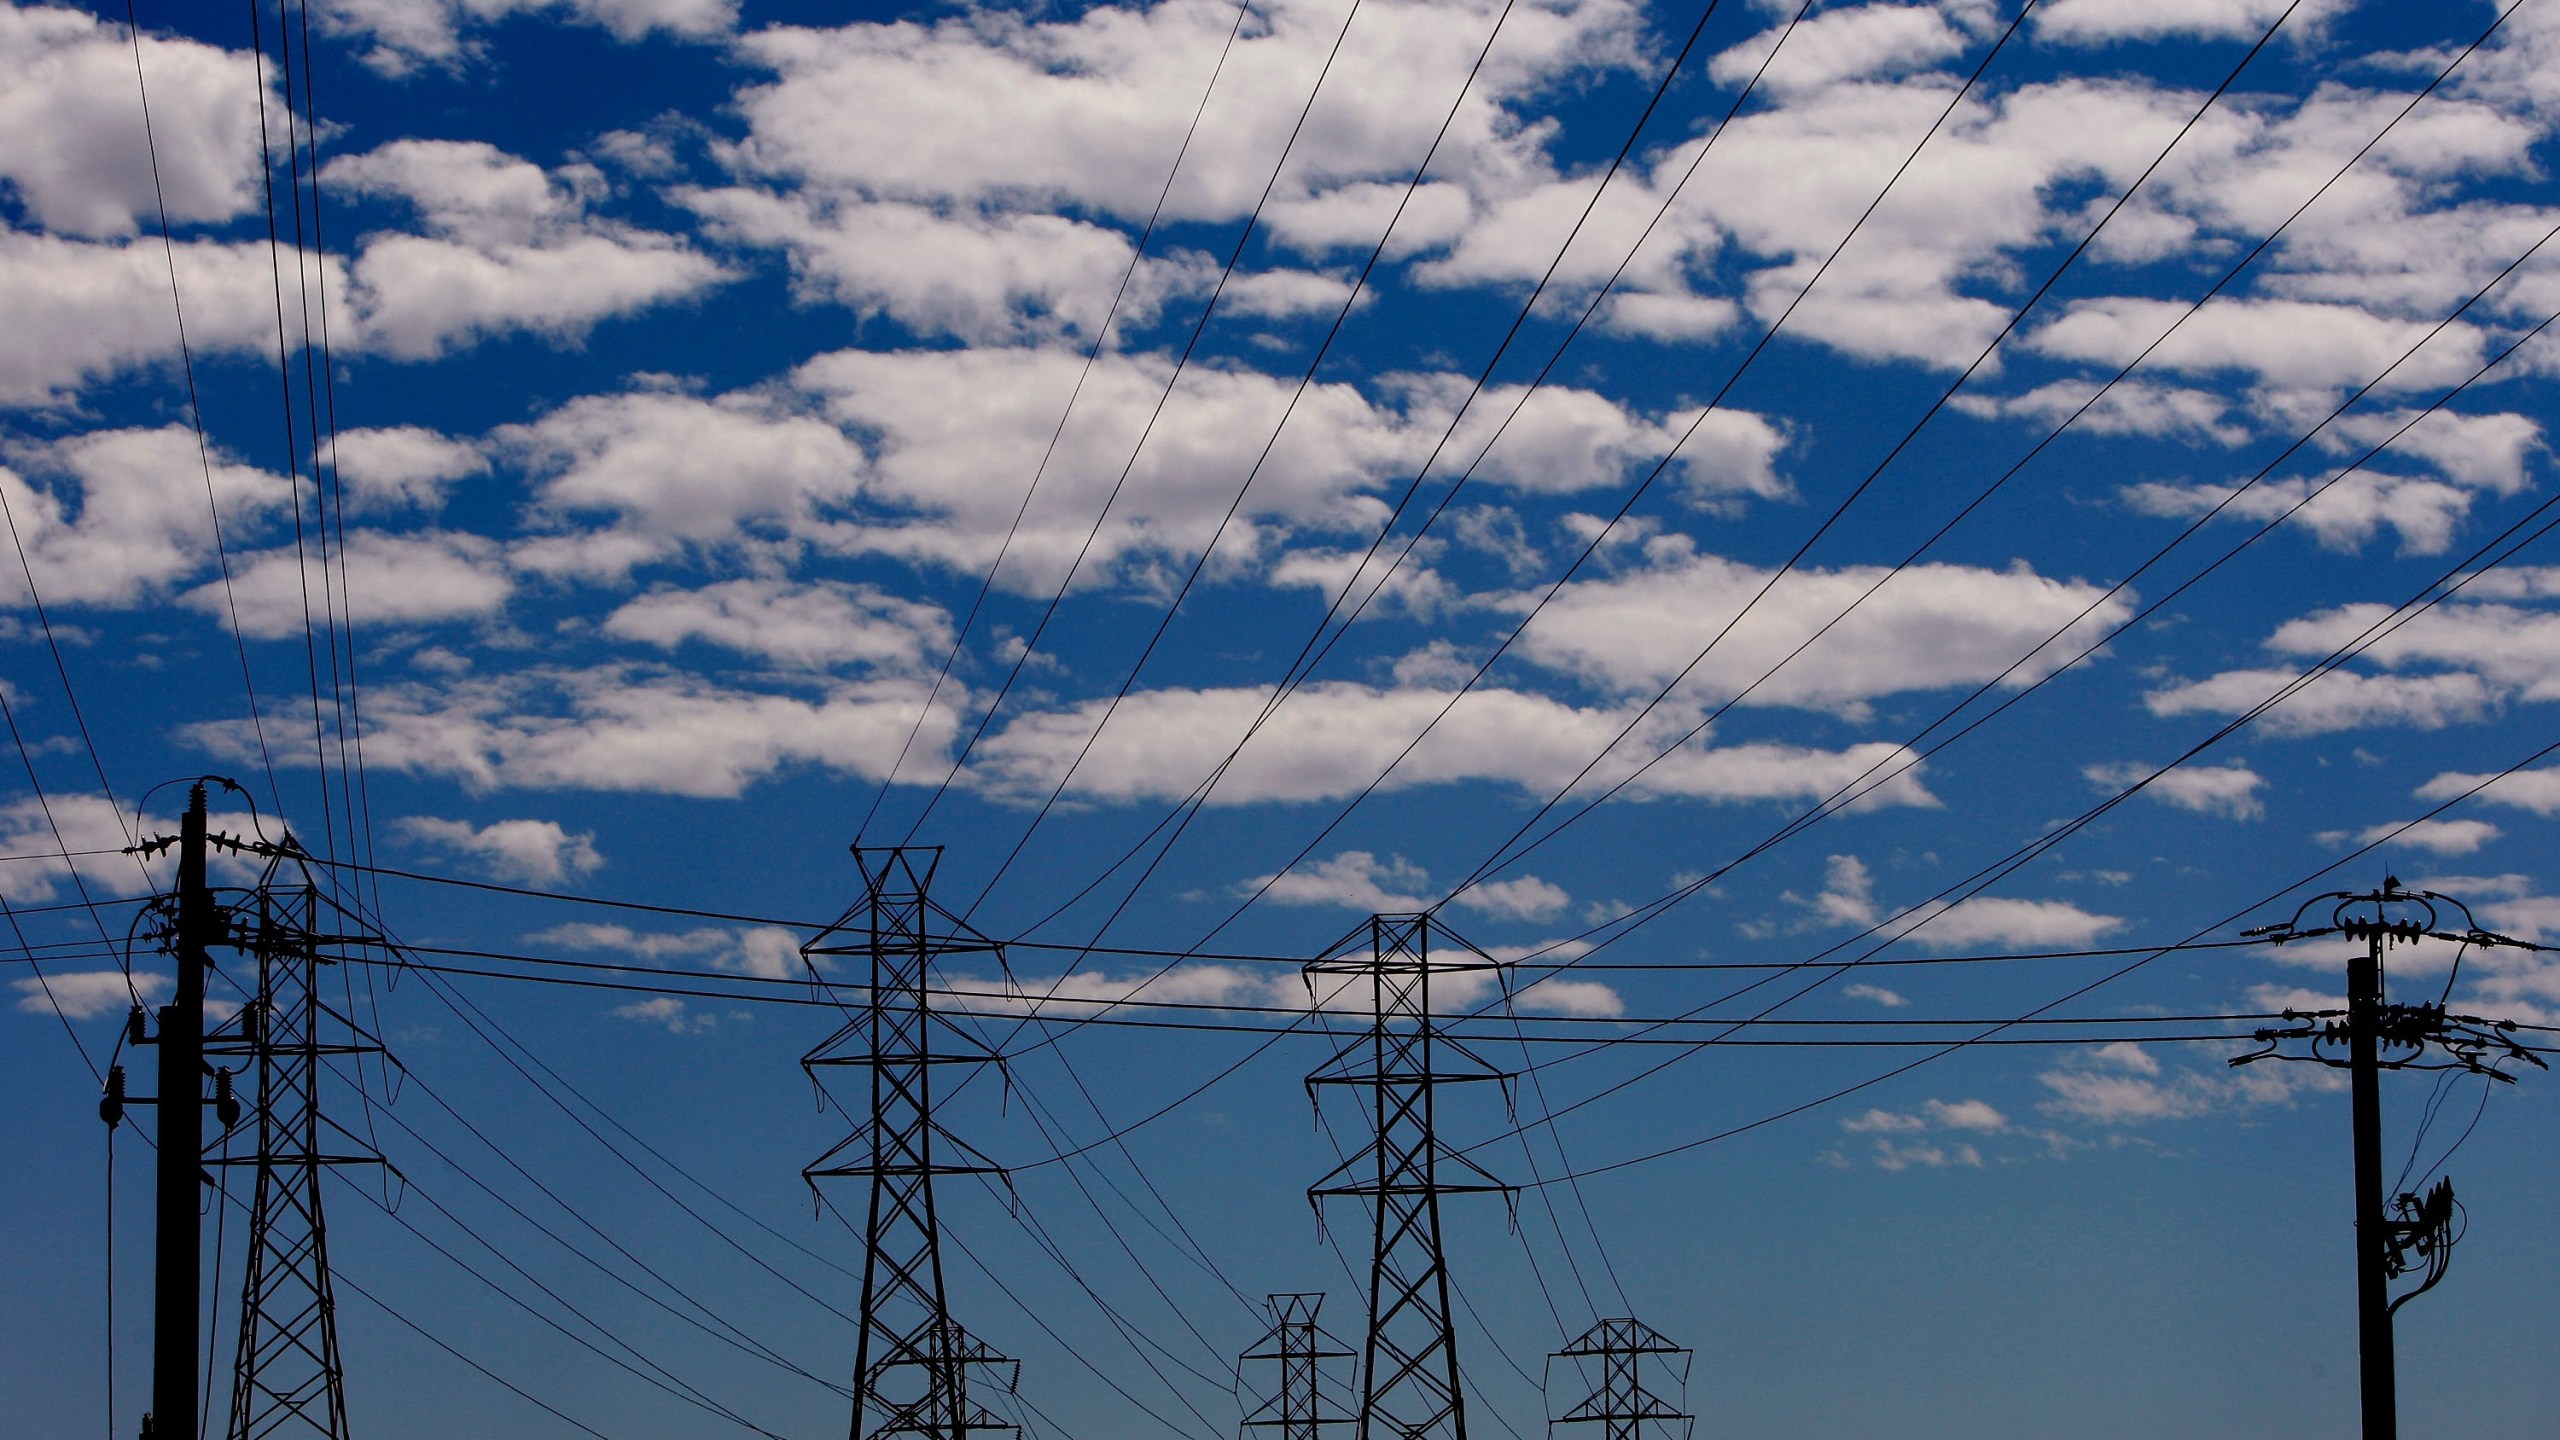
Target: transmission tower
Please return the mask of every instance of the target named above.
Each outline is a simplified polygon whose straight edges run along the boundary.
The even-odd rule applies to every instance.
[[[2283,1012],[2290,1025],[2257,1030],[2261,1048],[2230,1060],[2235,1067],[2270,1058],[2313,1062],[2350,1071],[2355,1196],[2360,1390],[2363,1440],[2395,1440],[2397,1432],[2393,1317],[2398,1308],[2434,1287],[2445,1275],[2461,1212],[2448,1178],[2426,1192],[2384,1195],[2379,1073],[2384,1070],[2461,1070],[2512,1084],[2500,1066],[2514,1060],[2549,1067],[2514,1038],[2515,1022],[2448,1013],[2444,1003],[2390,1004],[2385,999],[2385,960],[2390,947],[2429,938],[2469,947],[2546,948],[2479,928],[2461,901],[2432,891],[2409,891],[2388,875],[2378,892],[2333,892],[2307,900],[2290,920],[2242,933],[2286,943],[2336,935],[2364,945],[2349,963],[2346,1009]],[[2389,1285],[2412,1271],[2423,1271],[2422,1282],[2393,1299]],[[2279,1047],[2287,1040],[2308,1041],[2306,1052],[2286,1054]],[[2447,912],[2460,912],[2461,928],[2451,925]],[[2325,924],[2311,919],[2325,905]]]
[[[1279,1440],[1323,1440],[1325,1430],[1351,1421],[1322,1391],[1325,1361],[1351,1358],[1351,1351],[1329,1347],[1339,1344],[1316,1323],[1324,1295],[1304,1293],[1274,1293],[1266,1300],[1274,1323],[1264,1337],[1241,1357],[1242,1361],[1275,1364],[1279,1382],[1272,1397],[1248,1413],[1241,1423],[1240,1440],[1249,1440],[1256,1429],[1277,1429]]]
[[[1001,953],[997,945],[932,903],[927,892],[941,855],[940,847],[856,848],[867,895],[799,952],[817,976],[819,957],[864,957],[868,964],[868,990],[853,1019],[802,1059],[814,1080],[822,1067],[858,1066],[869,1073],[868,1119],[803,1173],[813,1185],[820,1177],[860,1177],[869,1181],[851,1440],[953,1440],[1015,1429],[969,1397],[974,1367],[1009,1366],[1008,1391],[1019,1367],[967,1333],[948,1313],[935,1202],[937,1176],[1003,1174],[1002,1170],[934,1119],[933,1079],[941,1066],[1001,1064],[1000,1057],[930,1004],[934,965],[942,955]]]
[[[1366,1200],[1373,1224],[1368,1309],[1357,1425],[1357,1440],[1464,1440],[1467,1429],[1441,1230],[1441,1197],[1458,1193],[1511,1193],[1512,1188],[1437,1139],[1437,1092],[1446,1085],[1509,1078],[1440,1031],[1430,1003],[1433,975],[1502,972],[1503,966],[1425,914],[1381,915],[1303,971],[1314,1002],[1321,1007],[1341,993],[1368,1001],[1369,1025],[1307,1079],[1312,1098],[1316,1086],[1343,1085],[1362,1092],[1372,1142],[1308,1191],[1321,1220],[1325,1198],[1351,1195]]]
[[[1604,1440],[1644,1440],[1651,1434],[1686,1440],[1692,1418],[1676,1404],[1662,1399],[1645,1382],[1646,1360],[1667,1377],[1668,1384],[1685,1387],[1692,1352],[1632,1318],[1603,1319],[1563,1349],[1553,1353],[1549,1360],[1598,1361],[1602,1372],[1597,1388],[1584,1400],[1550,1422],[1550,1434],[1556,1426],[1589,1424],[1601,1426]]]
[[[254,1184],[228,1427],[229,1440],[301,1435],[346,1440],[348,1429],[322,1193],[322,1176],[333,1167],[381,1163],[380,1158],[324,1114],[319,1087],[326,1057],[376,1054],[380,1048],[354,1019],[323,1001],[319,981],[323,968],[341,964],[352,950],[381,947],[383,939],[327,901],[306,874],[297,882],[285,874],[304,857],[288,833],[281,845],[214,837],[215,846],[270,858],[259,885],[232,908],[232,943],[256,961],[256,996],[212,1038],[207,1053],[241,1057],[257,1066],[253,1154],[210,1162],[253,1169]]]

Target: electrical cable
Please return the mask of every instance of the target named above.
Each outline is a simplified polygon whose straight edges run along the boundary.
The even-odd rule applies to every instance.
[[[1646,476],[1632,489],[1606,523],[1598,528],[1583,549],[1549,588],[1547,593],[1518,625],[1514,626],[1479,665],[1475,673],[1426,724],[1422,732],[1403,748],[1380,776],[1355,795],[1299,853],[1261,884],[1225,920],[1204,935],[1200,943],[1204,945],[1231,924],[1265,892],[1337,828],[1390,776],[1460,700],[1473,689],[1509,649],[1539,612],[1586,564],[1645,494],[1710,415],[1716,412],[1726,397],[1818,283],[1908,171],[1920,153],[1954,113],[2040,1],[2028,0],[2026,4],[1993,46],[1987,50],[1973,71],[1876,196],[1865,208],[1838,245],[1831,250],[1805,284],[1766,329],[1709,402],[1692,420],[1670,449]],[[1172,841],[1167,844],[1148,865],[1105,923],[1106,930],[1129,905],[1169,852]],[[1209,791],[1251,737],[1249,732],[1246,741],[1240,741],[1200,790],[1199,801],[1193,804],[1194,814],[1206,801]],[[1386,579],[1371,591],[1372,597],[1383,591]],[[1455,492],[1454,488],[1441,501],[1443,508]],[[1706,152],[1702,147],[1697,158],[1701,160]],[[1763,68],[1775,53],[1763,59]],[[1413,547],[1409,545],[1404,553],[1409,555]],[[1347,633],[1348,621],[1342,633]]]
[[[375,1295],[335,1266],[329,1270],[333,1283],[343,1285],[394,1320],[472,1370],[557,1419],[598,1440],[616,1440],[604,1432],[575,1419],[521,1387],[504,1378],[435,1335]]]
[[[672,1316],[736,1350],[793,1375],[849,1396],[850,1391],[795,1363],[718,1312],[609,1235],[588,1216],[523,1167],[514,1156],[413,1075],[412,1079],[444,1112],[545,1197],[657,1284],[692,1305],[708,1322],[672,1304],[659,1294],[639,1285],[530,1214],[392,1111],[384,1111],[393,1125],[492,1200],[600,1274]]]
[[[135,0],[126,0],[128,26],[151,177],[181,356],[191,429],[196,442],[225,604],[255,736],[269,783],[271,801],[280,814],[283,801],[238,613],[233,575],[222,521],[211,474],[209,449],[175,262],[173,237],[161,176],[154,123],[151,116]]]
[[[559,1307],[634,1358],[625,1361],[530,1303],[429,1235],[394,1208],[384,1204],[369,1191],[350,1182],[344,1185],[434,1252],[508,1302],[582,1348],[666,1394],[708,1414],[774,1440],[783,1439],[714,1400],[646,1355],[550,1288],[418,1186],[410,1189],[456,1228]]]
[[[962,911],[966,921],[995,889],[1061,799],[1072,780],[1135,685],[1143,669],[1163,639],[1186,598],[1193,591],[1252,488],[1266,466],[1290,420],[1294,417],[1387,249],[1406,210],[1437,155],[1511,12],[1507,2],[1425,153],[1403,191],[1378,240],[1360,269],[1329,327],[1292,392],[1288,402],[1256,456],[1236,494],[1178,588],[1164,606],[1155,627],[1073,760],[1068,764],[1022,834],[975,897]],[[1421,465],[1370,545],[1369,556],[1375,555],[1451,439],[1519,333],[1534,312],[1558,268],[1642,132],[1671,83],[1686,62],[1720,0],[1709,0],[1695,27],[1659,83],[1629,135],[1529,297],[1524,302],[1500,343],[1473,381],[1469,393],[1454,412],[1438,443]],[[1316,629],[1319,636],[1365,568],[1369,557],[1365,556],[1346,581],[1343,592],[1335,598]],[[1792,35],[1792,21],[1786,32]],[[1743,99],[1751,92],[1746,88]]]
[[[1063,601],[1084,560],[1097,540],[1207,327],[1320,94],[1362,5],[1362,0],[1352,0],[1305,103],[1218,280],[1149,415],[1130,456],[1107,495],[1104,504],[1039,620],[1025,637],[1008,674],[944,776],[909,825],[904,843],[910,845],[995,718]],[[1505,16],[1514,1],[1505,0]]]
[[[1538,838],[1514,851],[1512,848],[1544,816],[1560,804],[1600,761],[1635,728],[1632,723],[1597,757],[1543,805],[1530,819],[1518,828],[1493,853],[1441,901],[1440,906],[1544,844],[1596,808],[1630,786],[1671,754],[1694,739],[1733,707],[1754,692],[1816,643],[1850,614],[1933,547],[2098,405],[2109,394],[2153,354],[2231,284],[2343,177],[2350,173],[2370,153],[2421,103],[2441,87],[2473,52],[2487,41],[2524,0],[2514,0],[2491,23],[2491,25],[2458,54],[2424,88],[2410,98],[2379,131],[2288,214],[2289,215],[2234,264],[2201,296],[2197,299],[2166,329],[2123,365],[2078,407],[2048,432],[2023,455],[1974,496],[1975,497],[1915,546],[1872,584],[1866,587],[1845,607],[1767,670],[1752,683],[1719,704],[1707,715],[1687,730],[1671,746],[1664,748],[1645,763],[1604,790],[1599,796]],[[2026,653],[2022,658],[1989,681],[1982,684],[1955,706],[1950,708],[1937,723],[1921,730],[1907,745],[1914,747],[1939,725],[1947,723],[1971,703],[2015,674],[2048,646],[2064,638],[2075,627],[2086,620],[2102,605],[2122,591],[2137,578],[2153,566],[2163,560],[2189,538],[2200,531],[2238,497],[2238,495],[2254,487],[2303,445],[2308,443],[2325,428],[2326,422],[2316,427],[2223,500],[2223,502],[2199,517],[2141,565],[2111,586],[2093,603]],[[1644,713],[1648,714],[1670,694],[1707,655],[1704,649],[1646,706]],[[2166,600],[2156,601],[2115,630],[2117,635],[2129,630],[2133,624],[2157,610]],[[2046,676],[2040,677],[2026,688],[2035,689],[2050,679],[2073,668],[2070,663],[2052,669]],[[2353,398],[2359,398],[2398,367],[2385,371],[2376,380],[2362,389]],[[1917,428],[1903,438],[1896,446],[1895,454],[1917,434]],[[2444,324],[2450,324],[2452,319],[2468,311],[2468,305],[2456,310]],[[2292,510],[2298,510],[2316,495],[2307,495]],[[2225,82],[2226,88],[2241,72],[2236,68]],[[2261,47],[2275,33],[2271,28],[2260,42]],[[2235,552],[2254,542],[2256,536],[2234,548]],[[2264,527],[2260,533],[2262,535],[2275,529],[2275,523]],[[1733,627],[1729,624],[1718,634],[1717,641]],[[1867,777],[1862,775],[1850,783],[1852,788]],[[2346,407],[2340,406],[2330,419],[2334,420]],[[2401,357],[2406,360],[2418,347],[2414,347]],[[2479,293],[2485,294],[2488,288],[2494,288],[2495,281]],[[2503,272],[2499,278],[2503,279],[2505,273],[2511,273],[2514,267],[2509,267],[2509,272]],[[2085,650],[2073,663],[2090,652]],[[2126,192],[2126,199],[2133,193],[2132,188]],[[2092,240],[2097,232],[2094,230],[2090,234]],[[1708,650],[1713,648],[1714,641],[1711,641]],[[2189,128],[2196,122],[2189,121]],[[2086,239],[2082,243],[2084,247],[2088,242]],[[2181,137],[2187,132],[2181,130]],[[2161,158],[2166,158],[2165,150]]]
[[[2137,960],[1979,1035],[1957,1040],[1900,1066],[1768,1116],[1691,1141],[1583,1170],[1584,1178],[1647,1163],[1737,1136],[1845,1098],[1964,1050],[1999,1041],[1999,1032],[2030,1021],[2047,1011],[2084,996],[2151,963],[2157,956]],[[2444,812],[2496,781],[2560,752],[2560,742],[2551,743],[2445,801],[2418,818],[2399,825],[2291,883],[2194,932],[2198,936],[2226,926],[2375,851],[2415,826]],[[1624,1081],[1600,1093],[1613,1093],[1632,1081]],[[1567,1109],[1576,1109],[1601,1095],[1595,1095]]]
[[[855,830],[857,845],[870,826],[898,775],[972,631],[1060,443],[1068,423],[1115,324],[1131,284],[1146,254],[1168,199],[1251,6],[1251,0],[1239,0],[1236,15],[1174,159],[1100,325],[1096,327],[1075,384],[1021,502],[959,627],[915,720]]]

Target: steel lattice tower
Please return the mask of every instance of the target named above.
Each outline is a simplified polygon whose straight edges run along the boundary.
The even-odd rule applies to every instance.
[[[1660,1398],[1644,1382],[1645,1357],[1657,1357],[1657,1364],[1669,1371],[1674,1383],[1685,1384],[1690,1352],[1633,1318],[1602,1319],[1587,1332],[1551,1356],[1551,1360],[1598,1360],[1602,1373],[1597,1389],[1575,1407],[1550,1422],[1550,1429],[1560,1425],[1599,1424],[1604,1440],[1644,1440],[1648,1433],[1687,1437],[1691,1417],[1677,1405]]]
[[[1012,1363],[965,1331],[948,1313],[935,1205],[935,1179],[947,1175],[1000,1175],[1003,1171],[936,1122],[932,1083],[939,1067],[1001,1063],[985,1045],[930,1005],[931,973],[941,955],[1000,952],[996,944],[932,904],[927,893],[941,854],[939,847],[854,848],[868,893],[800,952],[815,974],[820,956],[866,957],[869,989],[856,1017],[803,1058],[804,1067],[861,1066],[870,1076],[868,1120],[804,1172],[805,1177],[864,1177],[869,1183],[851,1440],[953,1440],[1015,1429],[969,1398],[970,1368]]]
[[[1430,914],[1379,915],[1303,971],[1313,998],[1320,1007],[1342,990],[1368,985],[1370,1025],[1308,1079],[1309,1088],[1335,1084],[1363,1091],[1372,1142],[1308,1191],[1321,1219],[1324,1198],[1353,1195],[1367,1201],[1374,1228],[1357,1440],[1465,1440],[1466,1424],[1440,1221],[1443,1195],[1512,1191],[1484,1169],[1439,1142],[1435,1128],[1438,1090],[1450,1084],[1509,1078],[1439,1030],[1430,1002],[1433,975],[1503,971],[1501,964],[1439,925]]]
[[[339,915],[311,883],[285,884],[278,872],[302,854],[289,835],[280,846],[216,838],[216,845],[271,857],[261,884],[232,912],[229,942],[256,960],[257,996],[207,1044],[207,1054],[240,1056],[257,1066],[253,1155],[210,1160],[209,1164],[251,1167],[255,1174],[227,1434],[230,1440],[263,1440],[275,1436],[312,1436],[343,1440],[348,1430],[322,1194],[322,1176],[333,1166],[381,1163],[380,1158],[325,1116],[319,1092],[325,1057],[370,1054],[380,1049],[354,1020],[322,1001],[318,984],[321,968],[338,964],[345,949],[383,943],[370,932],[338,933]]]
[[[1266,1298],[1274,1324],[1264,1337],[1241,1357],[1241,1361],[1273,1363],[1279,1372],[1279,1383],[1272,1397],[1248,1413],[1240,1424],[1240,1440],[1249,1440],[1254,1429],[1278,1429],[1280,1440],[1322,1440],[1326,1428],[1349,1423],[1351,1418],[1329,1403],[1322,1390],[1324,1361],[1351,1358],[1351,1351],[1326,1347],[1338,1344],[1318,1326],[1316,1318],[1324,1295],[1307,1293],[1274,1293]]]

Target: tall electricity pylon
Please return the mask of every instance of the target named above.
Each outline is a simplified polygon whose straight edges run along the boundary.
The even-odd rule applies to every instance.
[[[821,1067],[858,1066],[869,1072],[868,1119],[803,1173],[806,1178],[863,1177],[869,1185],[851,1440],[954,1440],[1015,1429],[969,1397],[971,1368],[1013,1363],[967,1333],[948,1313],[935,1201],[935,1180],[947,1175],[1002,1175],[1002,1170],[934,1119],[933,1079],[941,1066],[999,1064],[1001,1058],[931,1005],[933,968],[942,955],[1000,953],[998,946],[931,902],[927,893],[941,854],[940,847],[855,848],[867,895],[799,952],[820,980],[819,956],[864,957],[869,987],[855,1017],[802,1059],[814,1080]]]
[[[1671,1384],[1685,1386],[1691,1353],[1633,1318],[1603,1319],[1571,1344],[1551,1355],[1553,1360],[1598,1360],[1602,1373],[1597,1387],[1586,1399],[1550,1422],[1551,1435],[1557,1426],[1599,1424],[1604,1440],[1645,1440],[1649,1434],[1686,1440],[1692,1419],[1680,1406],[1657,1395],[1644,1379],[1648,1357]]]
[[[1446,1085],[1509,1078],[1440,1031],[1431,1006],[1434,975],[1501,973],[1502,965],[1444,928],[1429,914],[1381,915],[1303,970],[1314,1003],[1321,1006],[1344,997],[1367,1002],[1368,1028],[1307,1078],[1312,1099],[1317,1086],[1343,1085],[1363,1091],[1372,1141],[1308,1191],[1320,1217],[1327,1197],[1355,1196],[1367,1201],[1373,1223],[1368,1312],[1357,1423],[1357,1440],[1464,1440],[1467,1428],[1441,1231],[1440,1201],[1444,1195],[1491,1192],[1509,1195],[1513,1189],[1437,1139],[1437,1092]]]
[[[232,942],[256,961],[257,994],[207,1046],[207,1054],[241,1056],[257,1065],[253,1154],[211,1162],[254,1169],[254,1183],[227,1436],[232,1440],[303,1435],[342,1440],[349,1434],[322,1194],[322,1176],[334,1166],[381,1163],[377,1155],[325,1115],[320,1099],[324,1057],[374,1054],[380,1048],[355,1020],[324,1002],[318,981],[323,967],[339,965],[349,949],[380,947],[383,940],[328,902],[306,876],[296,884],[284,872],[303,855],[289,835],[279,846],[217,837],[215,845],[270,857],[259,886],[232,908]]]
[[[1324,1395],[1324,1361],[1351,1358],[1351,1351],[1328,1347],[1337,1344],[1316,1322],[1324,1295],[1305,1293],[1274,1293],[1266,1300],[1273,1319],[1272,1329],[1240,1360],[1275,1364],[1279,1382],[1271,1398],[1246,1414],[1239,1429],[1240,1440],[1251,1440],[1255,1430],[1278,1430],[1278,1440],[1322,1440],[1328,1428],[1350,1423],[1351,1418]]]

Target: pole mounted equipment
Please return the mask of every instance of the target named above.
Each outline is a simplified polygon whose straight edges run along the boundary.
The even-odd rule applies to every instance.
[[[142,1422],[144,1436],[190,1437],[205,1433],[198,1415],[201,1281],[200,1190],[217,1167],[251,1167],[255,1176],[226,1433],[233,1440],[302,1435],[344,1440],[348,1427],[320,1179],[333,1166],[386,1163],[322,1111],[319,1082],[326,1057],[377,1053],[381,1047],[355,1020],[322,1000],[317,974],[355,948],[388,948],[384,938],[327,898],[311,879],[308,854],[287,830],[279,841],[213,832],[202,781],[193,785],[179,835],[147,838],[127,850],[143,859],[177,851],[176,889],[147,905],[139,921],[178,962],[177,998],[160,1012],[156,1038],[140,1005],[127,1018],[128,1043],[160,1047],[160,1095],[132,1096],[121,1066],[110,1071],[99,1114],[113,1127],[129,1104],[152,1104],[160,1110],[160,1217],[156,1255],[153,1405]],[[249,960],[235,974],[255,973],[255,989],[235,1013],[207,1028],[205,982],[217,947]],[[214,849],[266,860],[260,879],[252,889],[215,891],[208,882],[208,856]],[[212,1107],[226,1137],[253,1113],[252,1154],[207,1156],[201,1121],[208,1078]],[[256,1093],[245,1113],[239,1078],[255,1064]],[[207,1056],[241,1060],[240,1068],[209,1066]],[[245,797],[236,782],[205,778]]]
[[[2398,1309],[2442,1280],[2461,1229],[2461,1211],[2448,1178],[2425,1193],[2385,1197],[2382,1164],[2379,1074],[2385,1070],[2458,1070],[2513,1084],[2501,1066],[2513,1060],[2549,1067],[2515,1038],[2516,1022],[2449,1013],[2444,1002],[2397,1004],[2386,1000],[2386,958],[2391,947],[2432,939],[2460,946],[2442,994],[2449,999],[2463,953],[2473,947],[2546,948],[2483,929],[2460,900],[2432,891],[2407,889],[2388,875],[2379,891],[2324,893],[2305,902],[2290,920],[2242,932],[2284,944],[2336,935],[2363,945],[2347,966],[2347,1006],[2342,1010],[2284,1011],[2288,1025],[2256,1030],[2260,1048],[2231,1059],[2235,1067],[2271,1058],[2320,1064],[2349,1071],[2353,1136],[2360,1389],[2363,1440],[2397,1440],[2393,1318]],[[2394,1299],[2390,1283],[2415,1270],[2424,1271],[2420,1285]],[[2447,912],[2460,912],[2461,929],[2447,924]],[[2325,923],[2304,923],[2326,905]],[[2287,1052],[2286,1041],[2308,1042],[2299,1051]]]
[[[1322,1085],[1360,1091],[1371,1142],[1308,1191],[1321,1226],[1325,1199],[1357,1196],[1371,1212],[1373,1242],[1357,1440],[1466,1440],[1463,1393],[1441,1229],[1441,1197],[1469,1193],[1514,1194],[1510,1187],[1437,1138],[1438,1092],[1451,1084],[1494,1081],[1507,1086],[1509,1077],[1442,1032],[1430,999],[1434,976],[1491,975],[1499,984],[1508,968],[1425,914],[1378,914],[1303,970],[1312,1003],[1321,1008],[1343,997],[1366,1004],[1368,1025],[1307,1079],[1311,1103]]]
[[[954,1175],[1004,1176],[1003,1170],[942,1126],[935,1116],[934,1081],[942,1066],[1002,1065],[1001,1057],[931,1004],[935,962],[948,955],[980,954],[1004,966],[1000,946],[934,904],[928,895],[941,847],[854,848],[867,894],[799,951],[814,980],[827,984],[824,957],[857,958],[867,966],[868,987],[852,1019],[802,1059],[814,1083],[826,1067],[855,1067],[868,1073],[868,1119],[802,1173],[813,1188],[821,1177],[859,1177],[869,1182],[850,1440],[954,1440],[1015,1429],[970,1397],[972,1371],[1001,1368],[1008,1393],[1018,1380],[1018,1364],[967,1333],[949,1314],[939,1239],[935,1180]]]

